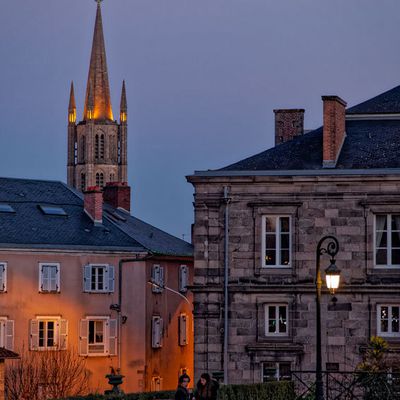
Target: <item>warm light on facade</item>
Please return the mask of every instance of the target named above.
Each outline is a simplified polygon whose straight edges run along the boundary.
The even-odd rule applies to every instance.
[[[87,112],[87,118],[88,120],[92,120],[93,118],[93,111],[89,109]]]
[[[126,122],[127,120],[127,113],[125,112],[121,112],[120,115],[120,121],[122,122]]]

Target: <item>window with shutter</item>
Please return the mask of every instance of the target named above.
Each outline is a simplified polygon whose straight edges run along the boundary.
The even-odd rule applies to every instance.
[[[153,376],[151,382],[151,391],[153,392],[157,392],[162,391],[162,383],[163,379],[159,376]]]
[[[183,293],[187,292],[188,279],[189,271],[187,265],[181,265],[179,271],[179,291]]]
[[[60,264],[56,263],[55,264],[51,264],[39,263],[39,291],[43,293],[54,292],[60,292]]]
[[[152,289],[153,293],[162,293],[164,284],[164,269],[162,266],[155,264],[154,266],[153,264],[152,275],[152,280],[154,284],[153,286],[152,284]]]
[[[188,343],[188,318],[186,314],[180,314],[179,319],[179,345],[182,346],[186,346]]]
[[[66,350],[67,348],[68,327],[68,321],[66,320],[60,320],[59,323],[59,346],[60,350]]]
[[[8,318],[5,322],[5,339],[2,347],[4,347],[9,350],[13,351],[14,349],[14,321],[12,320],[8,320]]]
[[[30,323],[30,350],[63,350],[67,348],[67,338],[68,322],[59,317],[41,316],[34,319],[32,319]]]
[[[6,292],[7,288],[7,263],[3,262],[0,262],[0,292]]]
[[[83,283],[85,292],[98,293],[107,293],[114,292],[114,267],[109,265],[88,264],[84,268],[84,276]]]
[[[88,317],[80,321],[80,335],[79,352],[81,355],[94,356],[100,356],[117,355],[117,339],[118,327],[117,320],[104,317]]]
[[[162,346],[162,339],[163,321],[161,317],[157,316],[153,316],[152,319],[152,347],[155,348],[161,348]]]

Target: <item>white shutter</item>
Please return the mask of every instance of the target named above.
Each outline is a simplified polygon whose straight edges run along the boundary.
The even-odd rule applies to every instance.
[[[180,346],[184,346],[188,344],[188,318],[186,314],[181,314],[179,317],[179,344]]]
[[[162,347],[162,339],[163,321],[161,317],[157,316],[153,316],[152,321],[152,347],[154,348],[158,348]]]
[[[115,272],[114,266],[110,266],[112,265],[108,266],[108,292],[114,292],[115,278]]]
[[[163,268],[159,265],[155,264],[156,265],[153,265],[152,276],[153,282],[157,285],[153,285],[152,288],[153,293],[160,293],[164,290],[162,288],[164,280],[163,278],[164,274]]]
[[[84,319],[80,321],[80,326],[79,347],[79,354],[82,355],[87,355],[88,353],[88,339],[89,321],[85,319]]]
[[[59,346],[60,350],[65,350],[67,349],[68,329],[68,322],[69,321],[61,319],[58,324],[59,332]]]
[[[7,265],[4,263],[0,263],[0,292],[4,291],[5,292],[7,288],[6,289],[7,283],[6,275],[7,273]]]
[[[48,289],[47,269],[44,265],[40,264],[39,265],[39,292],[47,291]]]
[[[117,320],[115,319],[110,319],[109,322],[108,337],[109,351],[109,355],[114,356],[112,355],[117,355],[117,337],[118,327]]]
[[[58,273],[58,266],[52,265],[47,267],[49,272],[48,271],[49,285],[49,291],[53,291],[52,292],[58,291],[57,277]]]
[[[14,348],[14,321],[12,320],[6,320],[5,323],[5,348],[12,351]]]
[[[35,319],[34,319],[30,321],[30,350],[37,350],[39,346],[39,321]]]
[[[182,265],[180,266],[179,275],[179,291],[182,292],[187,292],[188,279],[189,275],[189,271],[187,265]]]
[[[89,265],[85,265],[87,266],[84,266],[83,286],[84,293],[85,292],[90,292],[91,290],[91,275],[92,267]]]

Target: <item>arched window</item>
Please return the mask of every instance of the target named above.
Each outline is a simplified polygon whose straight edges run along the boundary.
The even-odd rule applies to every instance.
[[[99,135],[96,134],[95,137],[95,158],[98,159],[99,157]]]
[[[115,175],[116,174],[112,173],[110,175],[110,182],[115,182]]]
[[[85,162],[86,144],[85,136],[82,136],[80,140],[79,153],[79,161],[83,163]]]
[[[96,186],[100,186],[98,187],[102,188],[104,187],[104,174],[102,172],[98,172],[97,174],[96,172]]]
[[[99,149],[100,147],[99,153],[99,157],[100,159],[104,159],[104,149],[105,141],[104,134],[101,134],[100,137],[100,142]]]
[[[85,173],[81,173],[81,190],[82,192],[86,190],[86,175]]]

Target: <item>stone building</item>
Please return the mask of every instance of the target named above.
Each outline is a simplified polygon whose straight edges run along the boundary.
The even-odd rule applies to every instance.
[[[122,86],[120,109],[120,123],[114,120],[111,102],[106,55],[101,12],[100,1],[98,1],[86,93],[83,116],[80,122],[76,124],[77,116],[73,82],[71,85],[70,98],[68,110],[68,152],[67,181],[69,185],[84,192],[88,187],[96,186],[103,187],[109,182],[127,182],[127,105],[125,81]]]
[[[342,272],[341,284],[337,294],[338,302],[334,306],[325,285],[322,296],[322,341],[323,369],[352,371],[360,360],[369,336],[378,335],[388,340],[392,362],[397,364],[400,342],[400,86],[346,110],[346,103],[337,96],[323,96],[323,126],[306,134],[303,128],[303,110],[275,110],[277,121],[276,147],[218,170],[198,171],[186,178],[195,188],[193,241],[195,249],[194,301],[195,305],[195,356],[196,376],[205,371],[222,371],[227,367],[229,383],[248,383],[288,377],[290,370],[315,370],[316,326],[315,286],[317,242],[325,235],[336,235],[340,247],[336,263]],[[224,314],[227,310],[228,340],[224,340]],[[228,271],[227,288],[227,309],[225,309],[224,275]],[[329,258],[321,257],[323,271],[329,264]],[[228,351],[224,360],[224,345]]]

